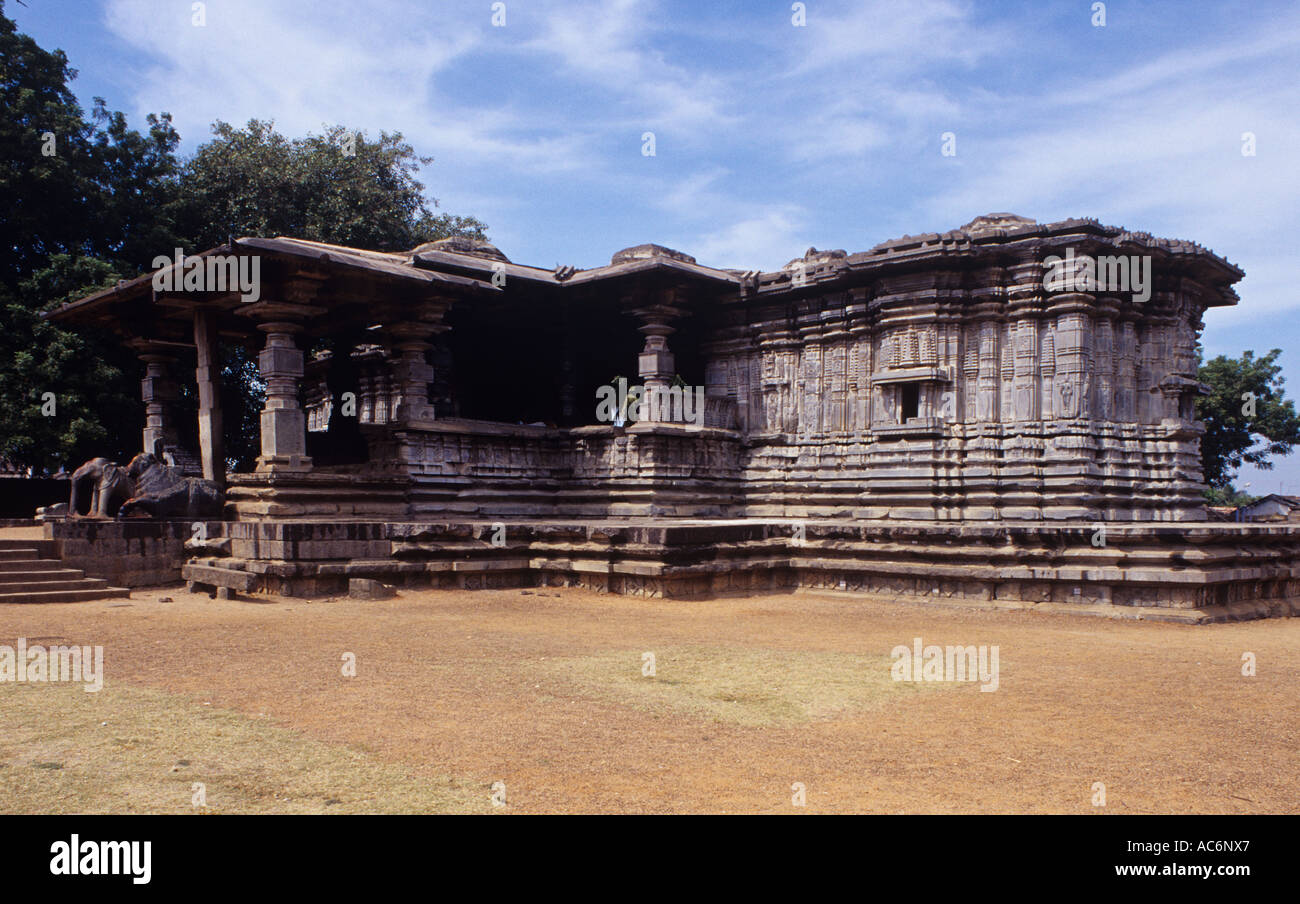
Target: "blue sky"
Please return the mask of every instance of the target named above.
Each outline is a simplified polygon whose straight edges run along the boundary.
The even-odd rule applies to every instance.
[[[1011,3],[904,0],[883,3],[806,0],[806,26],[794,26],[791,2],[505,0],[505,26],[494,27],[491,0],[440,3],[411,0],[206,0],[204,27],[194,26],[191,0],[27,0],[28,9],[8,0],[5,12],[44,46],[63,48],[80,75],[73,87],[86,105],[98,94],[140,126],[150,111],[171,111],[188,152],[208,137],[212,120],[273,119],[285,134],[298,135],[336,123],[369,132],[401,131],[420,153],[436,158],[420,175],[444,210],[486,220],[492,240],[518,263],[598,266],[619,248],[650,241],[678,248],[713,266],[773,269],[812,246],[857,251],[898,235],[954,228],[985,212],[1010,211],[1045,222],[1078,216],[1204,244],[1246,270],[1238,308],[1208,312],[1203,342],[1209,355],[1282,347],[1286,374],[1300,374],[1300,299],[1296,293],[1300,207],[1300,5],[1293,2],[1108,2],[1099,28],[1090,0]],[[1300,492],[1299,453],[1269,472],[1242,473],[1252,492]],[[956,134],[956,157],[940,154],[943,132]],[[1241,154],[1244,132],[1255,134],[1256,156]],[[645,131],[655,133],[655,156],[641,154]]]

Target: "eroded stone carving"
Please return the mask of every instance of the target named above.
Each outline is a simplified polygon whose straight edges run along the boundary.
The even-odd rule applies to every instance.
[[[144,516],[156,519],[199,519],[220,517],[224,500],[223,492],[215,482],[199,478],[182,476],[178,470],[162,463],[152,453],[142,453],[134,457],[126,470],[134,485],[133,495],[122,506],[118,514],[119,518]]]
[[[81,501],[89,496],[89,510],[85,513],[87,517],[106,519],[115,517],[124,503],[133,495],[134,481],[127,470],[103,457],[96,457],[86,462],[73,473],[68,512],[73,517],[79,516]]]
[[[220,518],[225,495],[214,481],[183,476],[177,468],[164,464],[151,453],[140,453],[125,468],[99,456],[74,471],[67,510],[68,516],[101,519],[143,517],[161,519]],[[83,514],[79,508],[89,495],[88,511]]]

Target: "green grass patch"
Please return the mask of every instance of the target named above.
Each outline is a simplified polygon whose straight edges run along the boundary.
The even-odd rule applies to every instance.
[[[584,657],[549,660],[539,664],[575,685],[581,693],[600,700],[656,712],[667,712],[752,727],[797,724],[905,702],[915,695],[939,686],[892,681],[889,656],[866,656],[828,652],[809,652],[694,645],[655,650],[655,676],[642,675],[642,651],[612,651]]]
[[[114,686],[89,694],[78,684],[0,684],[0,814],[71,813],[444,813],[491,812],[490,789],[480,783],[415,775],[355,748],[316,741],[266,720],[208,707],[181,696],[148,689]],[[196,783],[202,784],[207,807],[196,806]]]

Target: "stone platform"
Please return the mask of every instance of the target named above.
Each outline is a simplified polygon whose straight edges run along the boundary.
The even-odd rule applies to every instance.
[[[686,599],[802,590],[876,595],[910,601],[1017,608],[1198,623],[1300,614],[1300,525],[1197,523],[1108,523],[1084,522],[1059,524],[805,521],[744,519],[687,521],[405,522],[208,522],[209,543],[221,554],[192,557],[181,569],[184,579],[200,587],[225,587],[232,591],[309,597],[346,594],[350,578],[365,578],[409,588],[490,588],[572,586],[631,596]]]
[[[67,567],[81,570],[91,577],[104,579],[119,587],[130,588],[174,583],[180,580],[180,570],[186,559],[185,543],[195,532],[194,524],[187,521],[106,521],[86,519],[45,522],[42,528],[54,554]]]

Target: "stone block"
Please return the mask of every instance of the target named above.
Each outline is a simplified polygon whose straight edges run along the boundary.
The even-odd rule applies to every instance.
[[[348,579],[348,596],[355,599],[376,600],[390,599],[396,597],[396,592],[394,588],[377,580],[366,578],[353,577]]]

